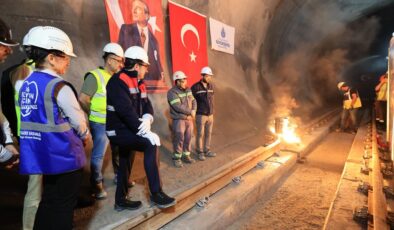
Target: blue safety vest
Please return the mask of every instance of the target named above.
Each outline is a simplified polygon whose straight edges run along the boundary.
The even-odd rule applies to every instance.
[[[73,171],[81,168],[85,165],[86,161],[82,142],[70,125],[68,119],[63,117],[56,102],[54,91],[55,87],[58,83],[63,81],[62,79],[43,72],[35,71],[24,82],[19,92],[19,103],[21,111],[20,153],[20,174],[58,174]]]

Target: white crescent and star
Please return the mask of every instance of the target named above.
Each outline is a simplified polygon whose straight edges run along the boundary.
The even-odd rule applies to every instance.
[[[197,49],[199,49],[200,44],[200,40],[198,31],[195,26],[194,26],[190,24],[186,24],[182,26],[181,31],[181,40],[184,47],[186,48],[186,46],[184,40],[184,36],[187,31],[191,31],[196,37],[198,42],[198,46]],[[190,61],[192,62],[196,62],[196,60],[197,56],[194,54],[193,49],[192,51],[189,55],[190,57]]]

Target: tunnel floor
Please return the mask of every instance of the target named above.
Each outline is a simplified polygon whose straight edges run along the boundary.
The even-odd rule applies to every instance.
[[[340,133],[332,132],[320,143],[318,147],[309,154],[305,163],[297,165],[293,172],[280,186],[275,193],[271,196],[269,200],[263,199],[242,215],[229,229],[233,230],[240,229],[321,229],[324,224],[325,219],[339,182],[344,165],[355,135],[344,133]]]

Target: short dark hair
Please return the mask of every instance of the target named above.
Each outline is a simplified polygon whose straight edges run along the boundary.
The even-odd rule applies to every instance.
[[[31,46],[30,55],[29,55],[32,60],[34,61],[37,68],[43,68],[43,65],[45,61],[45,58],[50,54],[52,54],[59,57],[64,57],[67,55],[63,52],[58,50],[47,50],[39,47],[33,46]]]

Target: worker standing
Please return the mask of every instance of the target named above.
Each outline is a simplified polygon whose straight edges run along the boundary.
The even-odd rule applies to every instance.
[[[91,138],[83,112],[79,105],[75,91],[71,84],[59,77],[66,72],[70,64],[70,57],[75,57],[72,44],[66,33],[55,27],[46,26],[28,36],[32,46],[32,58],[36,65],[36,70],[23,82],[19,94],[19,105],[21,109],[20,149],[21,153],[20,164],[20,173],[30,175],[43,174],[43,189],[42,198],[35,218],[34,229],[72,229],[73,211],[77,201],[77,197],[82,179],[82,169],[86,161],[84,146]]]
[[[110,43],[104,46],[103,51],[104,66],[90,71],[86,73],[83,85],[79,97],[79,101],[83,109],[88,115],[90,128],[93,140],[93,147],[91,155],[90,167],[91,173],[90,180],[92,188],[94,191],[93,195],[97,199],[104,199],[107,197],[107,193],[104,189],[103,182],[102,168],[104,155],[108,146],[108,139],[105,132],[106,114],[106,86],[111,76],[120,70],[123,66],[124,52],[121,46],[116,43]]]
[[[14,166],[18,163],[18,156],[19,154],[13,144],[12,134],[9,123],[6,117],[4,116],[0,105],[0,165],[5,167],[10,168]],[[11,32],[9,28],[1,18],[0,20],[0,63],[3,63],[6,59],[12,52],[12,47],[20,45],[12,39]]]
[[[357,132],[357,113],[359,109],[362,105],[361,100],[356,89],[350,87],[344,82],[339,82],[337,86],[338,88],[341,92],[343,96],[343,108],[341,116],[340,130],[338,131],[345,131],[347,121],[350,117],[350,124],[349,128],[351,133],[354,134]]]
[[[387,106],[387,84],[388,72],[385,73],[385,74],[381,76],[379,80],[379,84],[375,86],[376,98],[375,104],[376,116],[376,121],[383,124],[385,122]]]
[[[181,71],[177,71],[173,74],[173,78],[175,85],[167,92],[167,99],[170,106],[170,114],[173,121],[172,125],[173,139],[173,159],[175,167],[183,167],[182,160],[186,163],[193,163],[196,161],[191,158],[191,142],[193,130],[193,120],[196,115],[197,104],[190,89],[187,85],[187,76]]]
[[[153,107],[147,95],[146,87],[143,80],[149,66],[148,56],[144,49],[138,46],[132,46],[125,51],[125,63],[124,68],[110,79],[107,85],[107,113],[106,132],[111,144],[113,144],[119,147],[119,166],[114,208],[118,211],[138,209],[142,205],[141,201],[133,201],[128,199],[128,177],[131,171],[130,158],[130,153],[132,150],[144,152],[144,168],[148,181],[150,192],[150,200],[160,208],[166,208],[175,205],[176,202],[174,198],[170,197],[163,192],[160,178],[158,160],[158,146],[160,146],[160,140],[158,136],[151,131],[151,125],[153,121]]]
[[[196,121],[197,134],[196,139],[196,148],[199,160],[204,161],[206,157],[215,157],[216,155],[214,152],[210,151],[211,138],[214,119],[213,114],[213,106],[214,90],[212,82],[212,78],[213,74],[210,67],[207,66],[202,68],[201,73],[201,80],[195,83],[191,88],[193,95],[196,100],[197,104]]]

